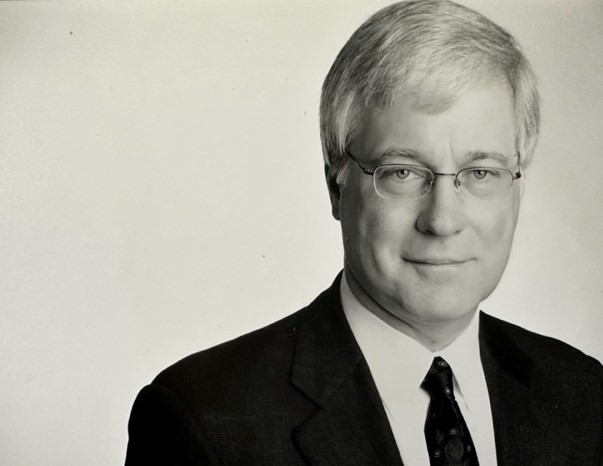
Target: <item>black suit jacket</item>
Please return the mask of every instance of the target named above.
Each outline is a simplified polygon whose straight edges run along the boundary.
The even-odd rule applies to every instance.
[[[191,355],[165,370],[137,396],[131,415],[126,465],[329,465],[403,465],[381,401],[367,364],[341,309],[338,280],[307,307],[274,324],[208,350]],[[586,466],[603,464],[603,370],[600,363],[562,342],[535,334],[482,313],[480,317],[480,350],[491,401],[499,465],[567,465]]]

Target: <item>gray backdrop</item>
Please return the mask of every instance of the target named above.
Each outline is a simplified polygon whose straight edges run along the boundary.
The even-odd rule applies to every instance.
[[[0,465],[120,465],[125,454],[127,417],[136,392],[162,368],[181,357],[269,323],[303,306],[330,283],[343,264],[338,224],[332,219],[323,180],[317,114],[320,85],[333,59],[349,35],[371,12],[390,2],[369,0],[239,1],[208,0],[171,2],[0,2],[0,419]],[[540,79],[543,102],[542,138],[526,181],[526,190],[512,258],[501,286],[482,307],[495,315],[560,338],[603,360],[603,291],[602,202],[603,198],[603,3],[598,1],[464,1],[511,31],[520,40]]]

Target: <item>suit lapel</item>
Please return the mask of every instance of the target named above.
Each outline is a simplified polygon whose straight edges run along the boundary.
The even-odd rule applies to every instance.
[[[515,344],[511,325],[482,313],[480,317],[480,347],[482,363],[489,391],[496,440],[497,456],[499,466],[508,466],[521,464],[546,465],[559,458],[565,457],[568,442],[556,441],[549,437],[551,423],[555,421],[555,409],[551,406],[555,403],[546,393],[546,386],[555,381],[541,380],[533,360],[520,348]]]
[[[312,465],[331,465],[335,464],[358,465],[374,464],[403,465],[381,401],[367,364],[353,336],[341,307],[339,296],[339,279],[311,306],[309,317],[299,327],[291,380],[293,384],[316,404],[316,411],[294,431],[295,440],[305,459]]]

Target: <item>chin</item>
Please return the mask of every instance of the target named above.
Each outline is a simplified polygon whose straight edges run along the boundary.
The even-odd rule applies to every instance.
[[[458,295],[452,296],[447,294],[441,295],[432,293],[427,296],[414,302],[407,302],[404,312],[415,319],[420,322],[440,322],[453,321],[469,317],[477,310],[480,300],[472,299],[459,299]]]

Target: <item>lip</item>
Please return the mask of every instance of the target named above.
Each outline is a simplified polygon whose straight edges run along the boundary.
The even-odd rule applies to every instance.
[[[468,263],[472,259],[458,259],[440,258],[408,259],[407,257],[406,261],[413,264],[425,266],[451,266],[462,265]]]

